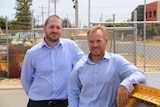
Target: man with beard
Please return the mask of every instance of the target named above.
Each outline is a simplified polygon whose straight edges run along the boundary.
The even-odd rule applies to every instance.
[[[89,45],[90,52],[88,56],[84,57],[78,61],[78,62],[74,67],[69,80],[68,93],[69,97],[69,107],[117,107],[118,104],[123,105],[122,107],[123,107],[127,104],[128,98],[128,93],[132,91],[135,87],[133,85],[137,83],[144,82],[145,80],[145,76],[144,72],[126,60],[126,59],[119,55],[112,53],[110,53],[106,51],[106,47],[108,42],[107,32],[106,31],[106,27],[97,25],[90,28],[87,33],[88,47]]]
[[[26,94],[29,98],[29,101],[27,107],[67,107],[68,103],[67,93],[68,89],[68,79],[73,67],[78,60],[84,56],[83,52],[74,41],[68,39],[60,38],[62,31],[62,21],[59,16],[55,15],[53,15],[48,17],[45,23],[43,28],[45,35],[44,39],[39,43],[32,47],[31,49],[27,50],[22,68],[21,77],[21,82]]]

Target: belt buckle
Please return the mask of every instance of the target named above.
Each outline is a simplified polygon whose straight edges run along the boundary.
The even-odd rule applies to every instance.
[[[54,101],[50,101],[49,100],[48,105],[55,104],[57,103]]]

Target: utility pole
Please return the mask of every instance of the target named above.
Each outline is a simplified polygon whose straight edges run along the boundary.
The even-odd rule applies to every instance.
[[[48,18],[50,14],[50,0],[48,0]]]
[[[88,29],[90,26],[90,0],[88,0]]]
[[[43,4],[42,7],[40,7],[42,10],[41,14],[42,12],[42,26],[44,23],[44,13],[43,8],[44,10]]]
[[[31,13],[31,31],[34,32],[34,14],[33,16],[34,10],[32,10]]]
[[[59,2],[59,0],[53,0],[54,4],[54,9],[55,7],[54,11],[55,10],[54,14],[55,12],[55,16],[56,14],[57,2]]]
[[[78,16],[78,0],[72,0],[74,4],[73,8],[75,9],[75,26],[77,29],[79,25],[78,24],[78,19],[79,21]]]
[[[39,20],[40,22],[39,17],[41,16],[37,15],[37,20],[36,21],[37,23],[35,24],[39,25]]]
[[[100,18],[100,22],[103,22],[103,14],[101,14]]]

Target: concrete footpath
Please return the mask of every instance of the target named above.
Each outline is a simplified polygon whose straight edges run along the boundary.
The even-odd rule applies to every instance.
[[[5,79],[0,79],[0,90],[3,89],[22,89],[21,82],[20,83],[20,78],[3,78]]]
[[[26,106],[28,102],[28,98],[23,89],[21,85],[20,79],[18,78],[1,78],[0,81],[0,107],[26,107]]]

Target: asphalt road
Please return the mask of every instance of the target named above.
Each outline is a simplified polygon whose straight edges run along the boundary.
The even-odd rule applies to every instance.
[[[11,89],[13,90],[9,89],[7,90],[0,90],[0,107],[26,107],[27,101],[28,103],[28,98],[25,94],[23,90],[24,89]]]

